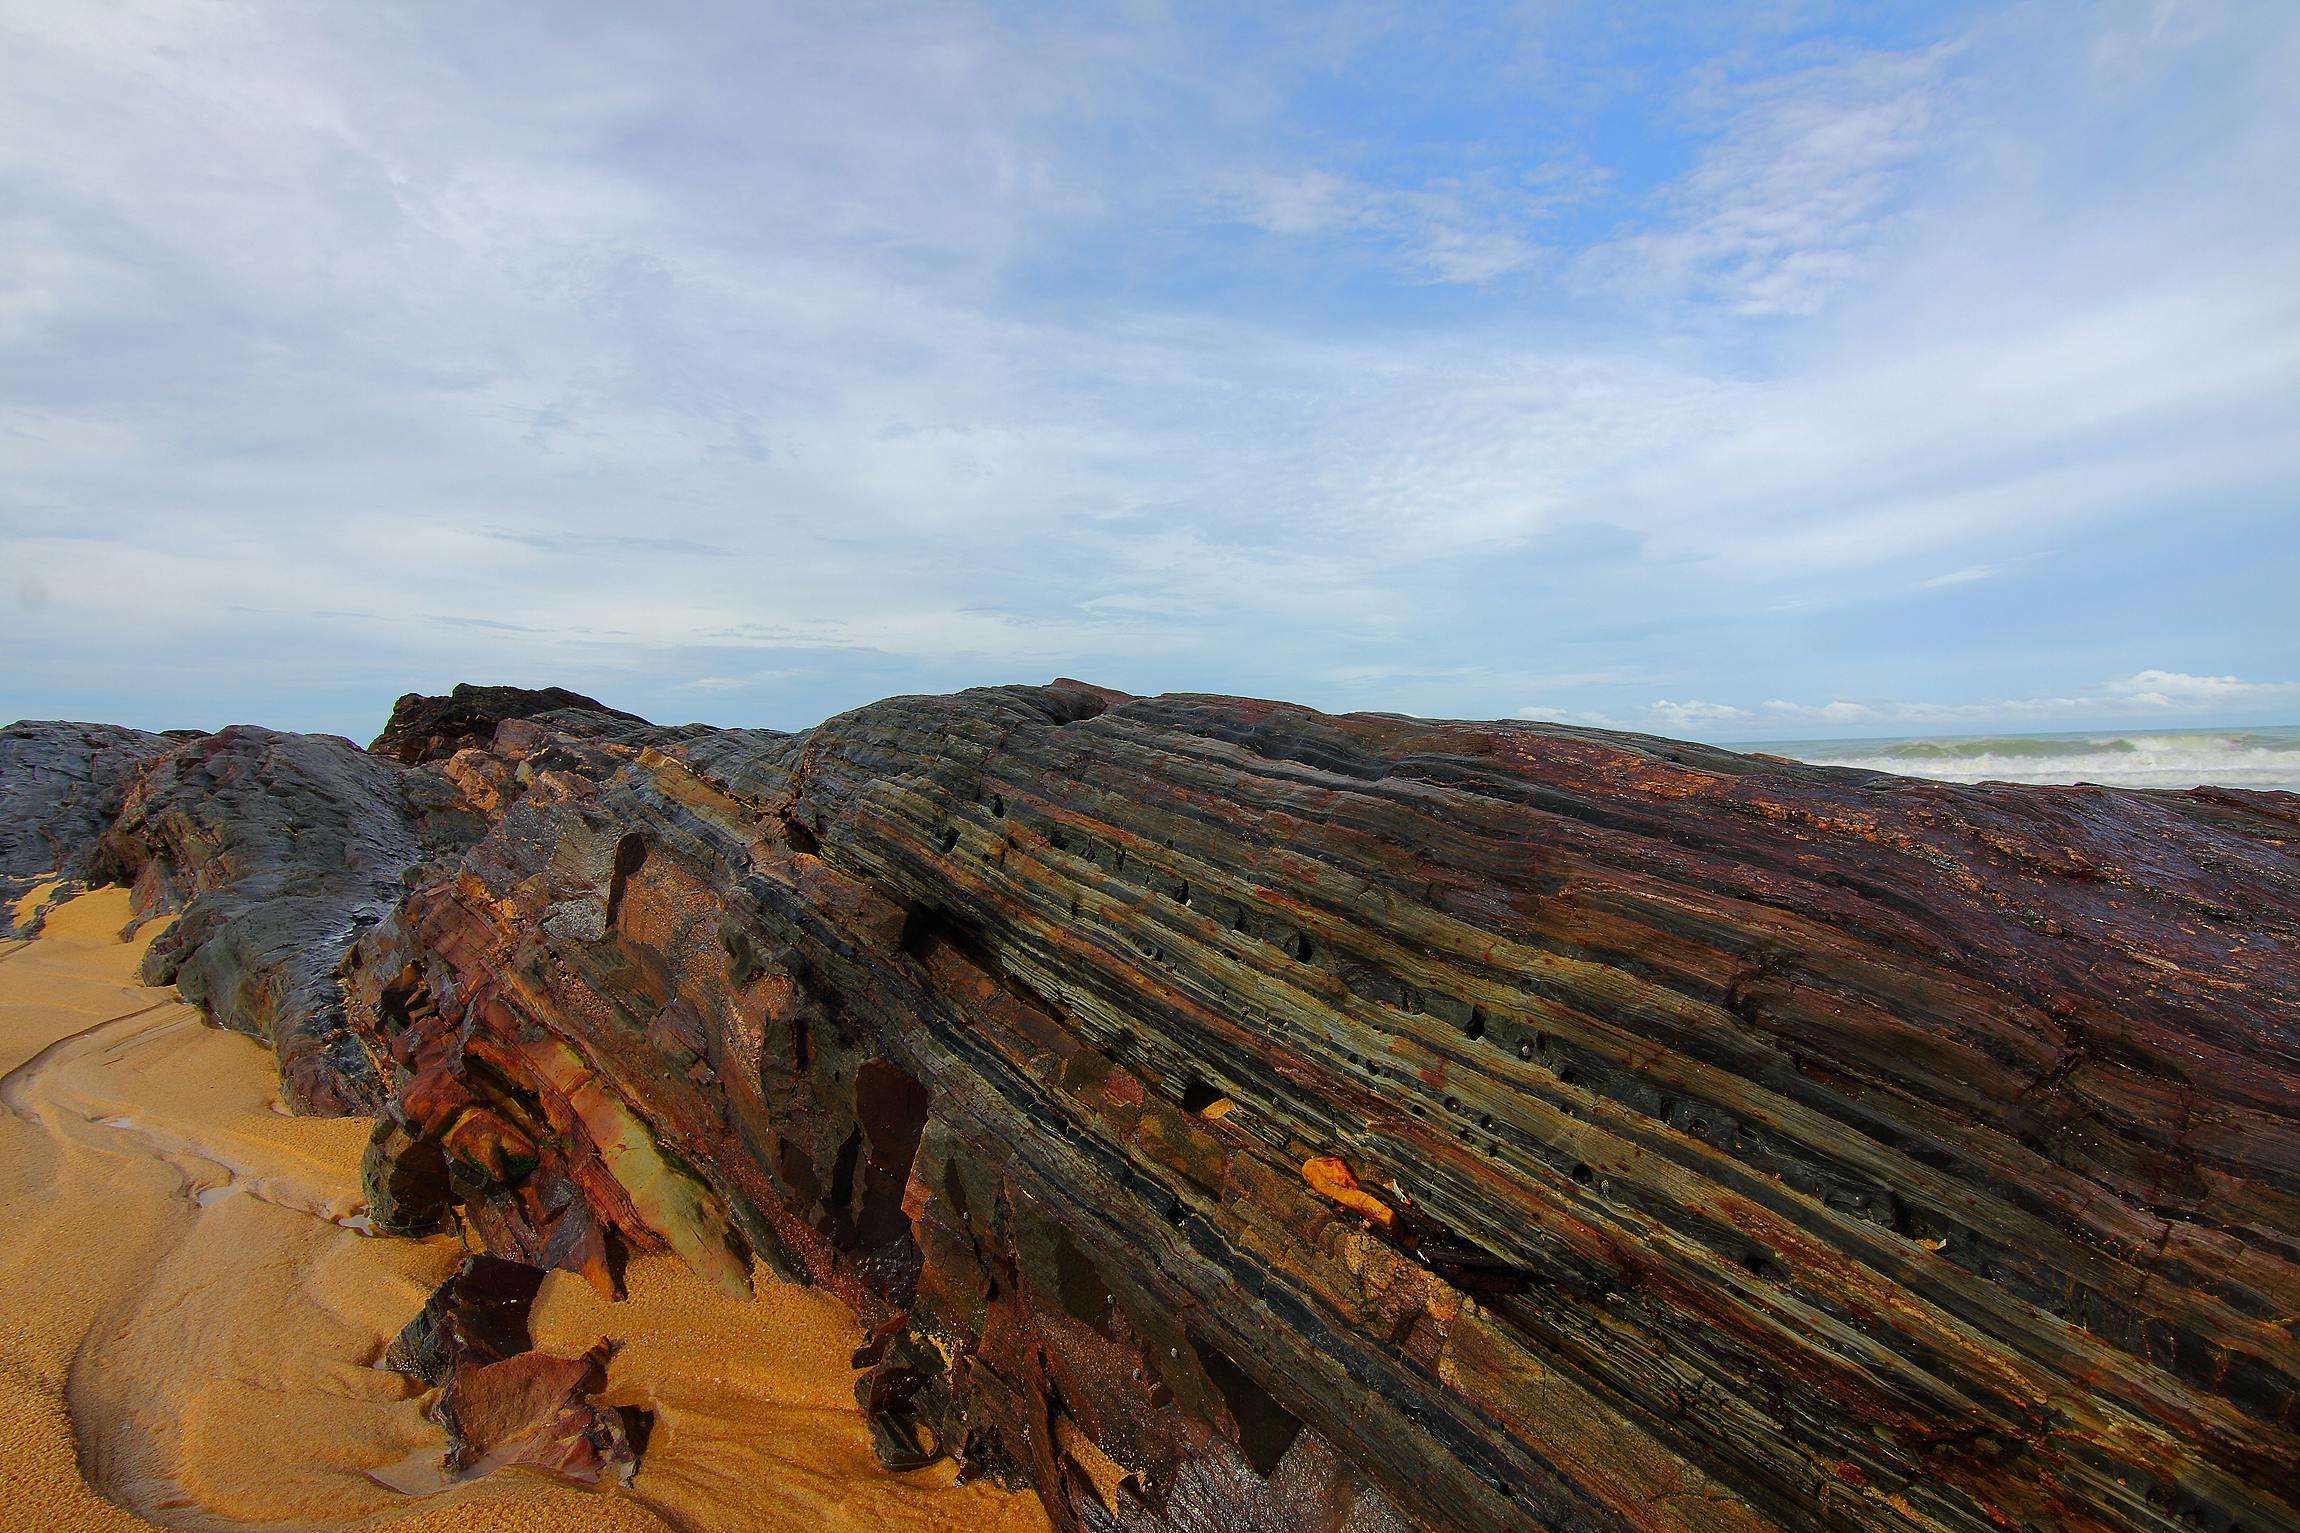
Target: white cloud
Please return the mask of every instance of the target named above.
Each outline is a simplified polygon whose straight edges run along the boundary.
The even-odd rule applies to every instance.
[[[2119,703],[2175,711],[2300,702],[2300,682],[2261,683],[2230,676],[2202,676],[2162,670],[2146,670],[2106,683],[2102,691]]]
[[[1642,727],[1695,734],[1722,730],[1745,739],[1753,726],[1804,726],[1835,730],[1858,726],[1952,733],[1985,727],[2046,729],[2073,722],[2143,719],[2151,716],[2192,718],[2201,723],[2220,723],[2267,710],[2300,710],[2300,682],[2256,682],[2232,676],[2202,676],[2152,669],[2100,682],[2071,695],[2015,697],[1956,703],[1880,700],[1861,702],[1839,699],[1816,705],[1772,698],[1755,711],[1708,701],[1657,702],[1642,710]]]
[[[1714,297],[1742,315],[1809,316],[1866,269],[1903,195],[1903,173],[1931,147],[1949,95],[1949,68],[1958,48],[1947,45],[1908,53],[1864,52],[1785,75],[1712,83],[1697,103],[1718,131],[1693,169],[1663,195],[1675,227],[1631,235],[1591,253],[1585,267],[1592,277],[1645,295]]]
[[[1976,583],[1996,578],[2004,572],[1994,565],[1976,565],[1946,572],[1918,582],[1918,589],[1939,589]]]
[[[1837,725],[1871,721],[1881,717],[1878,711],[1868,705],[1845,700],[1836,700],[1816,706],[1775,699],[1764,703],[1763,708],[1766,713],[1793,719]]]
[[[1711,728],[1721,725],[1738,725],[1752,720],[1755,716],[1746,710],[1731,705],[1699,700],[1674,701],[1658,700],[1645,709],[1647,715],[1662,726],[1672,729],[1689,731]]]
[[[1515,710],[1512,717],[1530,721],[1559,723],[1611,729],[1625,729],[1630,727],[1614,716],[1600,711],[1568,708],[1545,704],[1533,704]]]
[[[1208,201],[1212,211],[1278,237],[1295,240],[1349,238],[1372,243],[1420,281],[1474,286],[1487,283],[1531,267],[1545,253],[1531,227],[1557,200],[1522,188],[1502,189],[1487,182],[1443,179],[1406,187],[1375,186],[1320,169],[1279,172],[1260,170],[1231,173],[1217,183]]]
[[[2267,187],[2296,150],[2291,24],[2186,21],[2167,39],[2109,14],[2039,39],[1992,24],[1950,50],[1862,54],[1705,85],[1687,111],[1707,146],[1657,200],[1603,200],[1609,167],[1509,144],[1384,145],[1292,133],[1283,58],[1221,63],[1173,16],[1007,22],[991,11],[717,12],[671,32],[609,10],[332,10],[221,2],[200,8],[13,6],[0,74],[0,561],[48,605],[0,607],[12,688],[169,649],[225,677],[252,656],[337,668],[660,676],[662,689],[933,686],[1054,668],[1480,715],[1530,695],[1552,716],[1696,731],[1960,720],[1958,709],[2184,708],[2208,677],[2079,690],[2071,680],[2131,664],[2115,628],[2158,621],[2145,600],[2100,610],[2052,586],[2053,554],[2178,515],[2206,542],[2251,515],[2270,563],[2300,454],[2290,429],[2300,371],[2300,218]],[[2054,606],[2063,636],[2042,659],[1973,634],[1962,672],[1901,680],[1906,635],[1849,616],[1922,590],[1981,586],[1969,607]],[[2289,674],[2269,641],[2190,648],[2161,619],[2134,641],[2205,670]],[[1867,695],[1934,687],[1962,702],[1902,707]],[[2282,706],[2274,695],[2224,693],[2197,708]],[[348,572],[390,601],[334,599]],[[2212,99],[2163,92],[2188,69]]]
[[[1270,234],[1291,237],[1315,236],[1364,227],[1378,216],[1376,192],[1348,178],[1315,169],[1284,173],[1266,171],[1233,173],[1211,198],[1215,209]]]

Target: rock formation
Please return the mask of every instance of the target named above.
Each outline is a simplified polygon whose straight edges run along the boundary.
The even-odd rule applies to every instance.
[[[56,878],[83,884],[93,876],[99,841],[116,818],[134,772],[183,744],[182,738],[114,726],[36,720],[0,727],[0,936],[30,936],[36,931],[38,910],[27,910],[20,930],[12,908],[39,884]]]
[[[1201,696],[1139,699],[1061,682],[878,703],[801,733],[656,727],[563,702],[403,700],[378,750],[244,729],[177,746],[141,769],[86,874],[133,875],[144,907],[178,909],[186,992],[277,1044],[295,1099],[322,1111],[381,1110],[366,1170],[378,1226],[415,1233],[454,1223],[496,1259],[581,1272],[610,1292],[626,1251],[666,1247],[736,1288],[752,1259],[831,1288],[866,1322],[861,1395],[890,1468],[954,1456],[971,1472],[1035,1486],[1059,1526],[1100,1530],[1867,1529],[2265,1530],[2300,1526],[2300,869],[2293,795],[1946,786],[1551,725],[1447,724]],[[495,1398],[581,1403],[580,1358],[524,1363]]]
[[[384,730],[368,747],[368,752],[410,765],[446,761],[466,747],[488,748],[500,723],[512,719],[528,719],[564,713],[645,726],[646,720],[611,708],[589,697],[560,688],[530,689],[459,684],[444,698],[409,692],[398,699]],[[585,718],[576,716],[562,722],[573,728],[584,728]]]
[[[128,791],[116,822],[100,841],[95,870],[133,886],[138,910],[174,912],[176,921],[147,951],[144,982],[175,984],[218,1023],[269,1041],[280,1055],[284,1094],[300,1110],[332,1114],[373,1112],[382,1089],[366,1042],[347,1033],[337,970],[356,932],[392,913],[406,891],[403,879],[428,860],[474,841],[484,824],[453,785],[435,774],[407,770],[338,738],[238,726],[185,743],[147,768]]]
[[[482,1255],[469,1258],[435,1293],[385,1354],[388,1366],[442,1390],[437,1413],[450,1441],[439,1477],[472,1477],[516,1464],[591,1485],[606,1479],[629,1483],[649,1419],[638,1409],[595,1404],[589,1397],[605,1384],[605,1343],[572,1358],[536,1353],[529,1333],[528,1315],[544,1274],[535,1266]],[[429,1488],[433,1465],[409,1476],[410,1488]]]

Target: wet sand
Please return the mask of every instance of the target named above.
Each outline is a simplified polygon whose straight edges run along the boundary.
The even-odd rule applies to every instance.
[[[949,1465],[898,1478],[878,1469],[852,1390],[856,1324],[832,1299],[759,1274],[755,1300],[732,1300],[667,1256],[634,1261],[628,1301],[610,1304],[566,1274],[548,1278],[533,1321],[538,1347],[572,1353],[605,1336],[620,1341],[604,1398],[655,1410],[656,1429],[632,1487],[595,1493],[514,1471],[418,1498],[386,1488],[370,1475],[444,1445],[411,1381],[373,1366],[384,1346],[464,1253],[455,1241],[375,1239],[362,1230],[357,1169],[367,1122],[290,1118],[279,1106],[269,1052],[252,1040],[208,1026],[171,991],[139,987],[135,969],[153,928],[123,943],[126,892],[106,889],[54,907],[38,942],[0,944],[0,1454],[0,1528],[84,1529],[727,1530],[956,1533],[1035,1533],[1048,1525],[1034,1498],[954,1483]]]

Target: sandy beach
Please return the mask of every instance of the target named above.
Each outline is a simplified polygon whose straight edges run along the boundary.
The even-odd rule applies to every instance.
[[[358,1166],[366,1122],[292,1118],[279,1105],[270,1053],[134,977],[152,926],[124,941],[128,896],[115,888],[54,905],[37,942],[0,944],[0,1441],[0,1527],[33,1529],[581,1529],[942,1530],[1001,1533],[1046,1527],[1036,1499],[955,1483],[948,1465],[897,1478],[878,1468],[852,1394],[855,1322],[830,1298],[759,1275],[755,1300],[733,1301],[668,1257],[633,1262],[627,1301],[610,1304],[564,1274],[548,1278],[533,1321],[537,1346],[561,1353],[616,1339],[606,1399],[654,1410],[656,1429],[632,1487],[596,1493],[511,1471],[417,1498],[385,1487],[373,1475],[443,1446],[419,1386],[375,1365],[387,1343],[464,1253],[455,1241],[372,1238],[362,1227]]]

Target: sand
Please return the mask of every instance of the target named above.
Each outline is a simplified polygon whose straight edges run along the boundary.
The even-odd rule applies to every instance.
[[[153,927],[125,942],[126,892],[107,889],[53,906],[39,941],[0,944],[0,1529],[46,1529],[769,1530],[1018,1533],[1048,1526],[1035,1499],[956,1483],[948,1465],[900,1477],[879,1470],[852,1393],[856,1323],[831,1299],[759,1274],[755,1300],[732,1300],[667,1256],[633,1261],[627,1302],[608,1303],[565,1274],[548,1278],[533,1321],[538,1346],[571,1353],[604,1336],[620,1341],[605,1398],[658,1413],[647,1455],[631,1488],[591,1492],[514,1470],[419,1498],[386,1488],[369,1474],[444,1446],[421,1389],[374,1364],[390,1338],[464,1254],[454,1241],[378,1239],[363,1231],[357,1168],[367,1123],[293,1118],[279,1106],[270,1054],[254,1041],[209,1026],[171,991],[139,987],[135,971]]]

